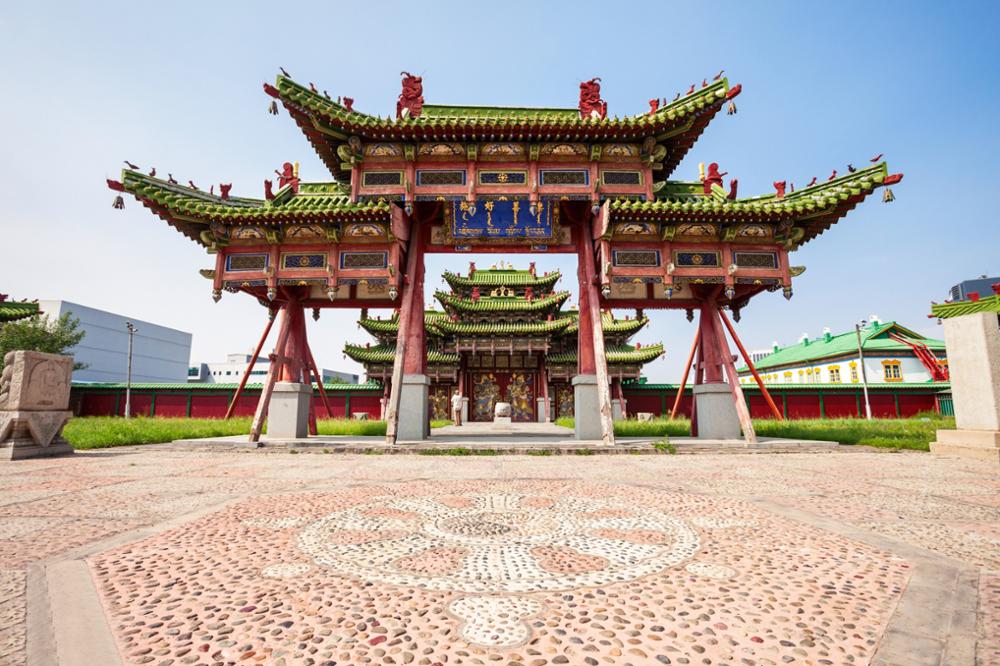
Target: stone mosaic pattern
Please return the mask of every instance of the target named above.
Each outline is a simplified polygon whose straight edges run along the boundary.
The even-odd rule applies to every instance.
[[[605,664],[672,663],[721,663],[737,660],[869,661],[909,576],[908,563],[888,553],[773,516],[741,501],[629,485],[554,481],[423,481],[254,497],[173,530],[91,557],[91,565],[127,663],[207,663],[244,659],[251,652],[268,662],[470,664],[480,663],[575,664],[590,658]]]
[[[822,663],[813,651],[826,649],[833,664],[864,663],[907,568],[889,555],[777,517],[746,502],[758,499],[843,522],[971,564],[980,570],[979,664],[1000,663],[996,626],[1000,626],[1000,471],[987,464],[911,452],[891,453],[849,447],[833,454],[462,458],[186,452],[156,446],[79,454],[71,459],[22,461],[0,467],[0,664],[24,664],[25,571],[28,565],[123,532],[204,510],[212,512],[180,529],[169,550],[150,554],[149,582],[164,577],[163,558],[183,564],[171,575],[208,594],[197,607],[178,606],[162,627],[127,627],[136,640],[191,640],[190,651],[181,656],[124,653],[126,663],[311,663],[434,664],[437,654],[449,655],[441,664],[543,664],[778,663]],[[297,535],[333,512],[370,504],[358,514],[374,520],[414,521],[420,513],[390,506],[404,491],[473,513],[477,496],[494,480],[512,480],[502,492],[519,494],[524,509],[560,510],[556,501],[578,482],[615,491],[575,495],[597,501],[629,500],[625,510],[637,507],[679,520],[699,537],[695,555],[658,573],[606,585],[530,593],[464,593],[398,585],[339,574],[299,550]],[[463,598],[484,600],[523,598],[541,604],[541,611],[517,607],[505,637],[527,624],[532,638],[512,647],[495,631],[497,647],[466,641]],[[121,625],[133,610],[114,598],[138,582],[139,570],[126,567],[128,554],[147,546],[140,543],[94,557],[93,566],[104,566],[111,622]],[[452,543],[402,557],[395,565],[408,575],[433,579],[458,570],[471,549]],[[546,544],[529,554],[551,575],[574,575],[559,568],[597,569],[602,554]],[[672,548],[670,533],[619,526],[590,530],[590,537],[643,546]],[[790,563],[838,577],[822,587],[782,576]],[[159,616],[166,613],[168,599],[145,589],[135,600]],[[843,621],[856,599],[872,598],[859,622]],[[624,519],[612,509],[595,509],[586,520]],[[208,586],[214,566],[218,576],[239,583],[230,589]],[[395,484],[414,479],[458,480],[442,492],[442,484]],[[741,604],[755,604],[752,612],[732,617]],[[202,550],[184,551],[199,544],[186,530],[198,530]],[[529,494],[515,486],[539,481]],[[292,650],[289,657],[274,657],[276,649]],[[178,621],[194,626],[187,638]],[[799,623],[809,635],[793,633]]]

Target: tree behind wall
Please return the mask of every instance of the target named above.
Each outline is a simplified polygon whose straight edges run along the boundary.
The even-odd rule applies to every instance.
[[[80,321],[67,313],[56,319],[39,314],[26,319],[0,325],[0,370],[3,366],[3,359],[7,352],[18,350],[25,350],[59,354],[63,354],[81,342],[85,335],[85,331],[78,330]],[[80,363],[74,363],[74,370],[84,369],[88,365]]]

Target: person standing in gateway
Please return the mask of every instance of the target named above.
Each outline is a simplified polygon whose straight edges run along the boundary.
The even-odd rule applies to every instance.
[[[451,406],[454,425],[458,426],[462,426],[462,397],[458,391],[456,390],[451,398]]]

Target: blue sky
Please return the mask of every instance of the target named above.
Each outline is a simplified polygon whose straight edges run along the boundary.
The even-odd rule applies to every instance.
[[[952,283],[984,273],[1000,274],[1000,224],[991,195],[1000,179],[1000,153],[995,123],[1000,93],[997,3],[865,2],[712,3],[574,2],[275,3],[7,3],[0,11],[0,76],[5,94],[0,109],[0,185],[3,258],[0,262],[0,290],[18,298],[61,298],[194,332],[193,360],[215,360],[253,345],[264,322],[263,310],[249,298],[229,295],[216,305],[197,269],[213,266],[205,252],[129,199],[125,211],[114,211],[103,178],[116,176],[124,158],[201,185],[233,181],[233,195],[261,196],[262,180],[284,161],[299,160],[306,180],[329,176],[287,114],[270,117],[260,83],[273,80],[279,65],[334,95],[352,96],[359,110],[386,115],[394,111],[401,69],[423,74],[426,102],[573,107],[580,81],[600,75],[611,115],[643,112],[650,97],[669,97],[724,68],[732,84],[743,83],[738,115],[717,117],[673,176],[692,180],[699,162],[716,161],[740,182],[741,196],[772,191],[771,181],[787,179],[799,186],[884,152],[892,170],[906,173],[890,206],[873,196],[837,225],[793,255],[793,264],[808,266],[790,303],[777,294],[759,296],[744,312],[739,330],[748,347],[759,349],[831,327],[836,333],[873,312],[938,337],[941,329],[925,317],[931,300],[942,300]],[[665,341],[669,355],[649,368],[652,380],[677,380],[694,329],[679,312],[658,313],[639,341]],[[317,360],[326,367],[348,369],[340,351],[346,339],[366,340],[353,311],[329,312],[309,330]],[[463,268],[469,256],[437,256],[428,260],[429,287],[444,267]],[[540,270],[563,269],[572,288],[575,262],[536,257]]]

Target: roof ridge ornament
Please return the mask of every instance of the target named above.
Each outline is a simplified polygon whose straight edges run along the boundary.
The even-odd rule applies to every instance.
[[[396,115],[397,119],[417,118],[421,115],[424,103],[422,83],[422,77],[413,75],[408,72],[401,72],[402,80],[402,91],[398,98],[396,110]]]
[[[580,83],[580,87],[579,108],[582,119],[605,119],[607,116],[607,102],[601,98],[600,92],[601,88],[600,83],[600,77],[596,77],[588,81]]]

